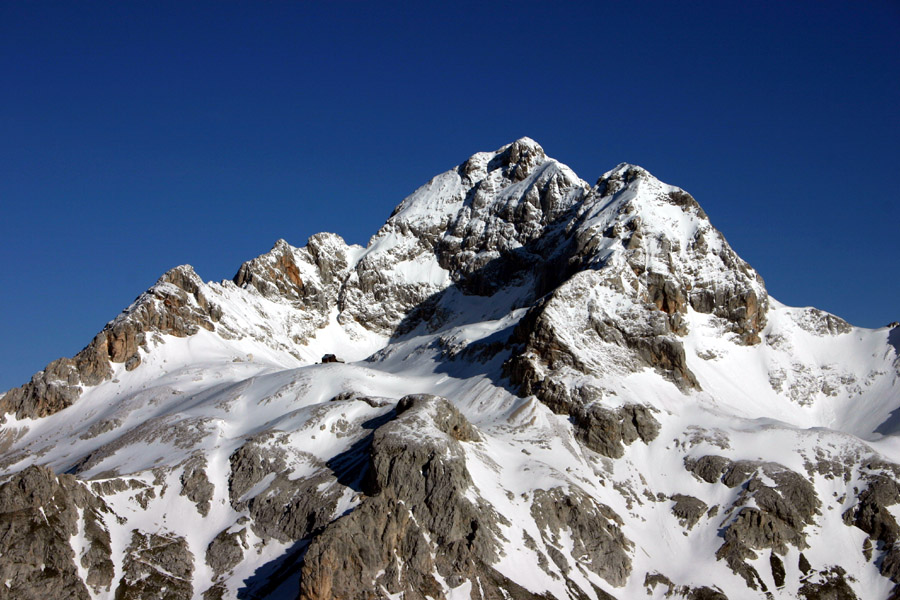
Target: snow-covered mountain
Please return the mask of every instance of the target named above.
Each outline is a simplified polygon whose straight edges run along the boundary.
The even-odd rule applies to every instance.
[[[625,163],[590,185],[525,137],[440,174],[403,201],[366,247],[349,246],[335,234],[316,234],[300,249],[280,239],[270,252],[243,264],[232,282],[204,282],[188,265],[171,269],[71,359],[60,359],[1,397],[0,468],[0,598],[198,598],[591,599],[900,598],[900,328],[862,329],[817,309],[785,307],[767,294],[762,278],[732,250],[691,195]]]

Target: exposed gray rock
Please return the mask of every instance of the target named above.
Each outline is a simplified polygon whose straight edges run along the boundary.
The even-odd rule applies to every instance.
[[[324,468],[311,476],[294,480],[289,479],[285,474],[287,463],[282,449],[275,445],[265,445],[261,439],[247,442],[232,454],[229,490],[232,506],[237,511],[249,510],[253,531],[263,538],[271,537],[283,542],[296,541],[306,538],[329,523],[332,519],[342,492],[333,473]],[[268,484],[250,497],[244,497],[253,487],[269,475],[274,475]]]
[[[600,235],[594,230],[577,230],[578,217],[570,218],[573,232],[577,231],[574,246],[558,239],[556,244],[567,258],[559,262],[568,265],[557,272],[574,274],[551,287],[548,294],[533,306],[517,326],[510,343],[521,345],[503,368],[522,395],[534,394],[550,406],[578,401],[578,389],[562,392],[554,383],[568,370],[591,375],[604,368],[630,373],[645,366],[655,369],[683,390],[700,389],[696,378],[688,367],[681,338],[687,331],[685,316],[689,306],[699,312],[715,314],[737,343],[756,344],[766,321],[768,298],[761,278],[735,254],[686,194],[671,193],[662,200],[679,206],[700,222],[691,247],[642,222],[638,207],[629,202],[621,203],[612,225]],[[589,212],[595,204],[611,204],[623,188],[650,178],[642,168],[622,166],[600,181],[583,202],[579,214]],[[608,309],[603,294],[592,300],[600,288],[631,301],[631,308]],[[625,268],[608,265],[610,248],[624,246]],[[587,322],[570,322],[574,313],[554,306],[586,306]],[[596,354],[605,344],[621,348],[619,353]],[[699,271],[718,274],[710,282],[700,278]],[[583,358],[594,355],[590,365]]]
[[[31,466],[13,476],[0,486],[0,568],[0,598],[32,599],[57,598],[90,598],[87,585],[96,591],[108,590],[113,576],[109,535],[103,520],[103,514],[109,511],[106,505],[73,477],[65,475],[57,477],[46,467]],[[83,536],[87,543],[82,556],[76,556],[69,539],[79,533],[79,514],[84,518]],[[76,560],[87,572],[86,581],[80,580]]]
[[[770,555],[770,567],[775,585],[778,589],[785,585],[786,577],[786,572],[783,561],[781,559],[774,551]]]
[[[415,310],[425,310],[426,303],[440,289],[420,282],[405,282],[391,277],[390,268],[395,262],[404,258],[379,254],[369,254],[359,261],[341,289],[338,305],[340,312],[337,320],[342,324],[355,323],[379,334],[388,335],[394,334],[408,316]],[[417,248],[419,254],[426,252],[425,247],[427,243],[423,241]]]
[[[181,480],[182,485],[181,494],[187,497],[196,504],[201,515],[206,516],[209,511],[211,502],[215,488],[206,475],[206,460],[201,457],[197,457],[188,461],[185,465],[182,473]]]
[[[471,500],[472,484],[461,445],[480,438],[477,432],[448,401],[434,396],[415,395],[400,400],[396,419],[378,428],[374,433],[364,497],[356,510],[334,521],[312,540],[303,562],[299,599],[322,600],[330,598],[386,598],[388,594],[403,593],[406,599],[444,598],[443,589],[432,574],[436,571],[453,587],[477,576],[486,597],[502,597],[500,590],[506,590],[512,597],[527,599],[536,597],[489,567],[497,559],[499,531],[496,524],[506,521],[484,502]]]
[[[343,392],[329,400],[332,402],[339,402],[351,400],[364,402],[373,408],[380,408],[390,405],[389,401],[385,399],[372,397],[358,394],[354,392]]]
[[[718,589],[705,586],[688,588],[685,595],[686,600],[728,600],[726,595]]]
[[[555,413],[569,416],[574,428],[576,439],[592,450],[610,458],[618,458],[624,455],[624,447],[639,439],[647,444],[658,436],[660,424],[653,415],[653,409],[643,405],[629,404],[613,409],[602,406],[595,391],[586,385],[575,389],[551,377],[537,375],[541,370],[522,355],[516,355],[504,364],[504,371],[514,383],[519,383],[521,395],[535,395]],[[550,369],[561,364],[578,365],[576,361],[563,351],[558,344],[549,344]]]
[[[576,439],[592,450],[610,458],[621,458],[624,454],[624,447],[639,439],[647,444],[657,437],[660,425],[654,416],[652,408],[636,404],[628,404],[614,409],[602,406],[597,391],[586,385],[574,388],[551,376],[542,375],[546,370],[533,362],[530,353],[517,353],[503,365],[504,372],[518,388],[521,395],[535,395],[555,413],[568,415],[573,425]],[[549,342],[544,357],[550,370],[564,366],[587,370],[559,343]],[[520,336],[528,327],[528,315],[516,329]],[[539,339],[543,335],[538,333],[528,339]]]
[[[79,385],[82,381],[82,373],[92,372],[87,379],[92,380],[96,378],[98,382],[108,377],[110,370],[108,363],[102,362],[108,359],[99,354],[93,343],[73,359],[65,358],[57,359],[46,366],[44,370],[33,375],[30,382],[8,391],[0,400],[0,418],[5,422],[4,413],[14,413],[18,419],[25,418],[38,418],[52,414],[69,406],[77,400],[81,392]]]
[[[837,335],[849,333],[852,329],[851,325],[842,319],[836,316],[815,308],[807,307],[793,317],[795,322],[804,330],[817,335]]]
[[[82,457],[67,470],[71,473],[79,475],[96,467],[105,460],[113,456],[121,449],[137,443],[167,443],[184,450],[192,449],[198,440],[202,438],[209,423],[209,419],[204,417],[178,418],[172,415],[166,415],[149,419],[94,449],[93,451]],[[119,475],[114,469],[100,473],[95,476],[112,477]],[[150,402],[158,401],[156,396],[148,396]],[[169,393],[165,391],[161,393],[164,397]]]
[[[717,483],[725,472],[733,463],[725,457],[714,455],[708,455],[695,460],[687,458],[685,460],[685,465],[687,469],[700,479],[708,483]]]
[[[757,291],[751,288],[742,289],[711,284],[706,284],[692,289],[689,296],[690,306],[700,313],[711,313],[723,318],[730,324],[730,330],[738,334],[741,341],[749,345],[760,343],[759,333],[765,326],[768,307],[768,297],[764,295],[761,299]],[[727,259],[741,261],[729,248],[730,255]],[[762,279],[754,273],[756,279],[762,286]],[[742,261],[744,267],[749,270],[748,266]]]
[[[729,330],[737,334],[739,343],[759,344],[759,333],[765,325],[768,299],[762,278],[733,251],[718,231],[710,225],[707,216],[692,197],[680,189],[661,195],[660,201],[677,206],[701,223],[687,248],[678,247],[678,241],[647,231],[639,216],[632,214],[634,208],[626,203],[620,210],[619,219],[606,235],[619,239],[627,247],[626,259],[647,292],[645,297],[670,316],[682,314],[688,305],[698,312],[711,313],[725,320]],[[592,192],[603,199],[616,196],[626,188],[651,177],[644,169],[631,165],[622,165],[598,181]],[[719,275],[711,280],[700,278],[697,267],[704,264],[712,266]],[[666,271],[645,271],[647,255],[654,255],[658,258],[657,265],[665,265]],[[671,331],[683,333],[677,319],[671,322]]]
[[[516,327],[509,342],[519,347],[504,365],[504,373],[522,395],[535,395],[557,412],[570,412],[560,405],[579,403],[582,392],[577,388],[559,387],[560,375],[571,371],[589,375],[604,375],[603,368],[624,374],[651,367],[684,391],[699,389],[699,384],[687,365],[683,344],[673,329],[680,331],[681,321],[659,309],[648,299],[639,301],[635,314],[609,314],[602,302],[588,300],[596,287],[620,285],[621,278],[611,273],[580,271],[531,307]],[[566,307],[585,303],[587,309],[580,321],[573,323]],[[610,355],[596,353],[606,346]],[[595,357],[589,364],[583,357]],[[572,331],[581,333],[573,337]]]
[[[227,592],[227,588],[223,584],[219,583],[212,586],[203,592],[202,600],[225,600]]]
[[[147,484],[137,479],[113,478],[97,481],[91,481],[90,488],[94,494],[101,496],[105,496],[129,490],[139,490],[148,489]]]
[[[389,236],[405,240],[385,251],[369,253],[360,260],[344,283],[339,304],[341,322],[355,321],[363,327],[386,334],[403,334],[423,321],[437,322],[442,315],[432,306],[443,287],[420,281],[406,281],[394,272],[396,263],[434,257],[449,272],[458,289],[468,294],[488,294],[518,278],[541,260],[523,248],[536,240],[571,207],[574,195],[586,192],[587,186],[568,169],[549,159],[534,141],[522,138],[491,156],[480,152],[457,169],[438,176],[400,204],[373,239],[374,243]],[[406,210],[419,193],[440,187],[445,202],[459,207],[430,219],[410,217]]]
[[[475,428],[450,402],[445,399],[426,394],[415,394],[405,396],[398,401],[395,414],[400,415],[412,409],[416,409],[421,413],[428,411],[427,416],[438,430],[457,441],[466,442],[474,442],[481,441],[481,437]]]
[[[671,509],[674,515],[678,518],[681,525],[687,529],[691,529],[707,511],[708,505],[704,502],[692,496],[680,494],[674,494],[670,499],[675,502]]]
[[[896,469],[878,470],[866,474],[867,486],[858,496],[856,505],[845,512],[843,516],[844,522],[865,532],[871,541],[880,543],[883,553],[880,563],[880,573],[895,583],[900,585],[900,527],[888,507],[900,503],[900,485],[897,480],[898,473]],[[878,467],[883,465],[868,465],[872,467]]]
[[[842,452],[836,456],[820,448],[815,448],[815,458],[806,458],[804,466],[808,472],[822,474],[826,479],[833,480],[835,479],[842,480],[846,483],[850,482],[855,468],[862,458],[861,452],[857,451]]]
[[[648,591],[648,595],[652,593],[659,586],[667,588],[664,594],[666,598],[681,598],[685,600],[728,600],[727,596],[719,589],[705,586],[693,587],[685,585],[678,586],[667,577],[657,572],[645,574],[644,585]]]
[[[657,437],[660,425],[653,415],[651,408],[642,405],[630,404],[612,410],[596,404],[592,404],[586,407],[577,407],[570,415],[575,431],[576,439],[592,450],[610,458],[618,458],[624,455],[624,447],[639,439],[646,444]]]
[[[587,191],[585,184],[569,170],[560,168],[552,161],[548,162],[542,148],[530,140],[522,139],[513,143],[485,166],[476,155],[459,168],[463,181],[472,186],[463,207],[440,238],[436,250],[441,266],[449,270],[460,287],[470,293],[486,295],[508,283],[524,270],[549,257],[530,244],[546,233],[551,226],[567,214],[574,196],[579,197]],[[498,192],[529,177],[531,184],[503,202],[490,202],[491,196],[502,196]]]
[[[262,295],[299,300],[306,295],[305,285],[301,278],[293,248],[284,240],[280,239],[275,244],[270,252],[243,264],[233,278],[234,283],[240,287],[251,286],[258,290]]]
[[[322,473],[296,481],[279,476],[260,494],[250,499],[247,503],[253,523],[253,530],[262,537],[272,537],[281,541],[291,541],[305,539],[329,523],[334,517],[342,491],[338,486],[332,485],[335,481],[333,475]]]
[[[407,588],[411,598],[440,597],[442,589],[432,575],[435,569],[430,546],[423,531],[403,504],[380,500],[365,502],[353,513],[336,521],[312,542],[301,572],[300,599],[357,598],[379,598],[378,584]],[[402,565],[393,559],[395,555],[403,557]],[[382,581],[377,581],[380,573]]]
[[[818,574],[816,581],[808,580],[798,589],[798,597],[802,600],[858,600],[857,596],[846,581],[853,578],[848,576],[845,570],[839,566],[834,566],[829,569]]]
[[[206,563],[212,568],[215,575],[217,577],[231,570],[243,560],[244,552],[248,547],[247,540],[247,533],[245,528],[241,528],[233,533],[228,529],[221,531],[209,544],[206,551]]]
[[[243,264],[233,278],[234,283],[240,287],[254,289],[265,297],[281,302],[288,302],[303,312],[302,317],[308,321],[308,328],[311,332],[327,323],[330,308],[337,305],[342,283],[347,276],[349,267],[347,255],[348,246],[340,236],[328,233],[320,233],[310,237],[304,248],[294,248],[283,240],[277,240],[271,251]]]
[[[566,573],[573,569],[592,571],[614,586],[624,585],[632,569],[629,554],[632,544],[621,531],[622,520],[610,507],[598,503],[578,488],[555,488],[550,490],[536,490],[533,495],[531,510],[532,517],[540,529],[543,540],[548,550],[561,546],[560,534],[566,532],[574,547],[567,558],[558,552],[549,554],[562,572]]]
[[[192,597],[193,557],[184,538],[166,534],[145,533],[134,530],[123,563],[123,574],[118,583],[115,594],[115,600],[184,600]]]
[[[594,318],[591,322],[600,339],[633,351],[640,358],[640,363],[652,367],[683,390],[699,389],[699,384],[687,365],[684,348],[680,340],[666,332],[651,329],[640,332],[631,327],[627,328],[612,320]],[[669,319],[665,323],[672,323]]]
[[[699,459],[685,459],[685,467],[700,479],[709,483],[721,483],[731,488],[741,487],[741,492],[729,512],[735,515],[725,522],[723,544],[717,552],[717,558],[726,561],[733,571],[743,577],[751,588],[765,590],[765,586],[756,569],[745,561],[757,558],[756,550],[770,549],[779,554],[786,554],[788,544],[800,549],[807,548],[804,528],[813,523],[821,505],[813,485],[802,476],[778,464],[752,461],[734,461],[718,456],[705,456]],[[768,479],[775,485],[768,485]]]

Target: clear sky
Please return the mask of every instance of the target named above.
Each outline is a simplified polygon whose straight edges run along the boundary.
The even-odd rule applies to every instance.
[[[300,246],[315,231],[332,231],[364,245],[400,200],[440,171],[527,134],[589,182],[620,162],[633,162],[692,193],[738,252],[764,276],[772,296],[790,305],[816,305],[861,326],[880,327],[900,317],[900,1],[860,2],[588,2],[401,3],[223,2],[0,2],[0,328],[0,390],[21,384],[53,358],[73,355],[168,268],[188,262],[207,280],[231,278],[242,262],[267,251],[278,237]]]

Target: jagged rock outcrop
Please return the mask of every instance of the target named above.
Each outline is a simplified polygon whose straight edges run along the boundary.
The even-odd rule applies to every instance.
[[[507,373],[523,394],[534,393],[553,406],[574,402],[572,398],[559,398],[559,387],[553,385],[565,373],[585,374],[628,373],[646,366],[655,369],[684,391],[701,388],[688,366],[681,338],[688,332],[685,317],[689,307],[697,312],[711,314],[721,319],[723,332],[733,333],[738,343],[755,345],[765,324],[768,299],[761,277],[735,254],[689,194],[657,183],[645,170],[625,164],[605,175],[583,200],[566,230],[575,237],[572,245],[557,243],[567,254],[566,264],[573,274],[532,307],[515,331],[512,342],[523,346],[507,366]],[[673,232],[647,217],[654,212],[682,222]],[[644,197],[637,194],[644,187],[653,191]],[[591,227],[576,226],[592,219],[596,221]],[[607,214],[599,219],[595,213],[601,208]],[[567,389],[566,394],[578,396],[577,390]],[[588,310],[573,310],[579,304]]]
[[[205,558],[207,563],[212,569],[217,577],[231,570],[243,560],[245,551],[248,549],[247,534],[246,528],[240,528],[235,531],[228,529],[223,530],[212,540],[207,548]]]
[[[212,331],[221,315],[221,309],[208,301],[202,290],[203,283],[190,266],[184,265],[173,269],[164,274],[153,287],[136,299],[134,303],[100,332],[87,347],[70,359],[65,357],[52,362],[42,371],[34,375],[29,383],[9,391],[0,400],[0,419],[4,413],[14,413],[18,419],[44,417],[66,408],[78,399],[84,386],[93,386],[111,378],[113,371],[110,363],[124,363],[126,371],[135,369],[141,363],[140,350],[147,350],[148,337],[158,334],[186,337],[194,334],[201,328]]]
[[[581,233],[580,247],[609,247],[608,241],[598,239],[598,234],[625,246],[622,256],[629,271],[619,271],[642,300],[650,302],[670,317],[670,330],[680,334],[684,332],[679,315],[684,315],[688,306],[701,313],[711,313],[723,319],[727,331],[735,333],[741,343],[755,344],[765,323],[768,300],[761,277],[731,249],[720,233],[710,224],[707,216],[690,194],[674,187],[661,185],[645,169],[632,165],[621,165],[600,178],[590,193],[602,202],[616,202],[617,208],[606,229],[600,232],[598,226]],[[610,260],[600,255],[601,260]]]
[[[123,574],[118,583],[115,594],[115,600],[148,600],[152,598],[168,600],[181,600],[192,596],[193,589],[191,581],[194,568],[192,555],[184,538],[164,533],[143,533],[135,530],[125,554],[123,565]]]
[[[182,487],[181,494],[187,497],[196,504],[198,510],[202,516],[207,516],[209,512],[211,502],[214,492],[214,485],[209,479],[206,473],[206,469],[207,465],[206,460],[201,457],[198,457],[187,462],[182,473],[181,480]]]
[[[706,514],[709,507],[705,502],[693,496],[682,494],[676,494],[670,497],[674,504],[671,509],[673,514],[678,518],[681,525],[688,529],[692,529],[702,517]]]
[[[798,591],[798,597],[802,600],[860,600],[846,580],[852,579],[841,566],[832,566],[816,576],[814,580],[807,579]]]
[[[659,430],[659,422],[653,417],[652,410],[644,406],[631,404],[623,406],[615,410],[611,410],[596,404],[585,407],[579,407],[570,413],[575,430],[576,439],[592,450],[610,458],[618,458],[624,455],[624,447],[639,439],[646,444],[657,437]]]
[[[271,251],[243,264],[233,278],[235,285],[244,288],[253,288],[264,296],[288,302],[308,313],[312,328],[326,324],[330,308],[336,305],[343,280],[347,275],[349,267],[348,252],[353,251],[340,236],[328,233],[320,233],[310,237],[304,248],[294,248],[284,240],[277,240]]]
[[[707,483],[720,482],[730,488],[740,488],[741,492],[725,516],[724,527],[724,542],[717,552],[717,558],[725,561],[734,572],[742,576],[750,588],[766,590],[766,586],[755,568],[745,561],[757,558],[756,551],[770,549],[775,553],[783,555],[787,553],[787,546],[791,545],[801,550],[807,547],[804,529],[815,522],[821,503],[812,484],[804,477],[778,464],[749,461],[733,461],[721,456],[709,455],[696,460],[686,460],[686,468]],[[773,571],[781,569],[780,560],[773,554]]]
[[[283,542],[302,540],[327,525],[333,518],[342,490],[333,485],[336,481],[335,475],[325,468],[308,477],[292,479],[288,476],[288,466],[291,461],[290,455],[277,445],[263,444],[261,440],[253,440],[242,445],[231,457],[231,473],[229,481],[229,490],[232,507],[237,511],[248,511],[252,519],[252,529],[261,537],[270,537]]]
[[[633,320],[627,315],[609,316],[606,303],[595,295],[603,279],[594,272],[582,272],[572,278],[529,311],[516,327],[511,342],[523,346],[505,366],[505,371],[523,395],[534,394],[556,411],[564,411],[562,407],[578,405],[595,394],[592,388],[559,386],[560,376],[570,373],[596,375],[604,372],[623,373],[647,367],[655,369],[680,388],[686,390],[700,387],[687,365],[683,345],[667,328],[665,314],[657,311],[635,312]],[[588,311],[576,313],[567,309],[574,302],[587,305]]]
[[[279,239],[269,253],[247,262],[242,265],[232,280],[240,287],[248,285],[252,286],[262,294],[299,300],[305,296],[305,286],[300,274],[293,248],[285,240]]]
[[[822,336],[829,335],[833,336],[848,333],[852,330],[852,326],[844,320],[836,316],[811,307],[807,307],[796,315],[795,321],[803,330]]]
[[[300,600],[323,600],[329,598],[385,598],[390,594],[403,593],[407,599],[445,598],[438,576],[452,588],[478,577],[485,594],[499,596],[501,587],[520,599],[534,596],[492,569],[498,551],[499,523],[508,522],[484,501],[471,499],[473,490],[462,444],[476,443],[480,436],[473,426],[446,400],[432,395],[405,396],[398,404],[396,419],[378,428],[373,437],[368,471],[363,490],[365,496],[356,510],[332,523],[310,543],[301,573]]]
[[[665,587],[666,590],[664,594],[666,598],[681,598],[684,600],[728,600],[728,597],[718,589],[705,586],[694,587],[685,585],[679,586],[674,583],[667,577],[657,572],[645,574],[644,584],[649,594],[654,592],[657,587]]]
[[[341,322],[354,321],[371,330],[391,334],[418,308],[453,282],[468,293],[489,294],[506,284],[517,274],[540,262],[541,256],[529,256],[523,247],[539,238],[549,226],[560,218],[587,187],[570,169],[549,158],[533,140],[524,137],[494,153],[477,153],[458,168],[439,175],[402,202],[372,240],[369,249],[350,274],[340,294]]]
[[[551,490],[538,490],[534,492],[531,508],[531,515],[540,530],[545,545],[550,551],[550,558],[565,573],[572,569],[592,571],[614,586],[623,586],[631,570],[631,561],[629,554],[633,544],[621,532],[622,520],[610,507],[598,503],[582,491],[574,488],[566,489],[556,488]],[[566,535],[572,545],[571,552],[568,557],[558,550],[563,544],[560,535]]]
[[[874,464],[872,470],[865,475],[866,487],[858,495],[856,505],[846,511],[843,515],[844,522],[865,532],[883,554],[880,558],[880,573],[896,584],[893,592],[900,595],[900,526],[888,507],[900,504],[900,468],[894,465]],[[868,554],[867,559],[871,558],[872,550],[871,544],[867,549]]]
[[[463,184],[468,190],[462,207],[442,233],[436,252],[440,263],[467,292],[486,295],[505,285],[514,274],[537,264],[544,256],[536,252],[534,242],[546,234],[548,229],[566,215],[576,199],[584,195],[588,188],[571,170],[546,157],[542,148],[531,140],[524,138],[515,142],[491,158],[480,154],[472,157],[458,169]]]
[[[0,598],[31,599],[57,598],[90,599],[90,590],[96,592],[109,591],[114,571],[111,556],[110,538],[103,516],[109,512],[104,502],[95,496],[71,475],[56,476],[46,467],[31,466],[8,479],[0,487],[0,578]],[[77,553],[69,540],[77,535],[83,542]]]

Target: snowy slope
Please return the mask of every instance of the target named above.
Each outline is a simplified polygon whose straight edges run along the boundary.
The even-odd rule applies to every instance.
[[[364,249],[320,233],[299,249],[279,240],[271,252],[244,264],[233,281],[206,283],[188,267],[175,268],[106,328],[80,356],[52,364],[28,384],[3,396],[0,509],[9,545],[23,522],[53,525],[41,542],[65,565],[49,572],[25,553],[2,548],[0,597],[39,597],[40,587],[66,585],[73,597],[280,598],[895,598],[900,577],[900,425],[900,329],[860,329],[816,309],[786,307],[768,296],[761,277],[734,253],[691,196],[632,165],[619,165],[591,187],[525,137],[493,153],[478,153],[408,196]],[[54,502],[23,499],[37,477],[34,464],[53,470],[41,480]],[[347,362],[319,363],[329,353]]]

